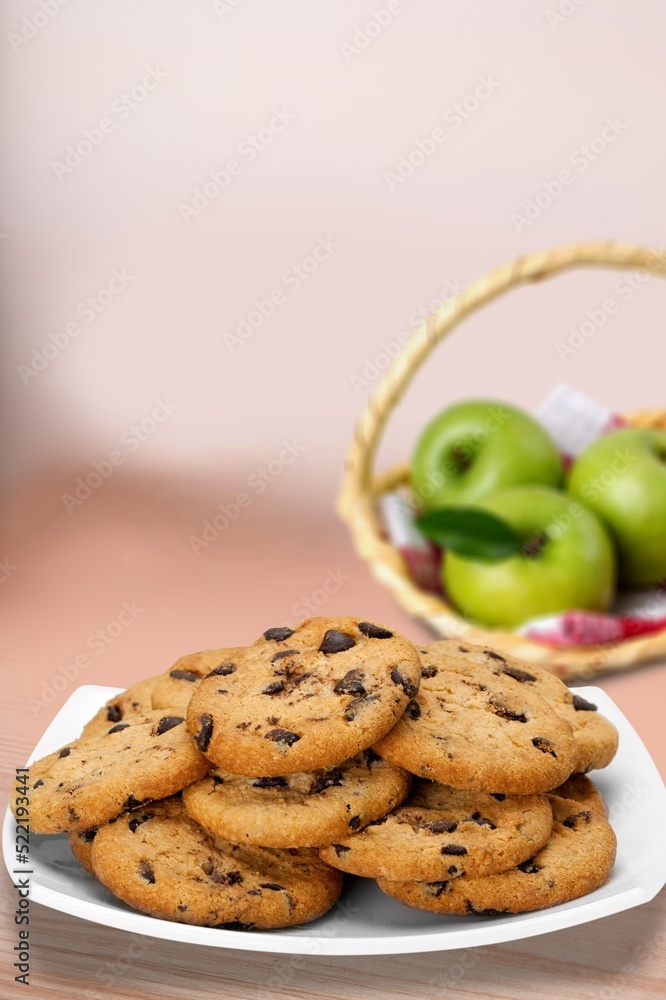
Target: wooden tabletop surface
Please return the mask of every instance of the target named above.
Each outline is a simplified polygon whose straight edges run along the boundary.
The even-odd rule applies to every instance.
[[[403,614],[352,553],[346,533],[335,519],[281,506],[276,492],[264,506],[259,502],[200,558],[193,555],[187,536],[219,499],[219,492],[199,489],[195,497],[174,490],[173,483],[143,484],[130,490],[113,483],[72,521],[50,509],[45,498],[58,493],[52,486],[20,499],[13,511],[16,575],[3,585],[0,653],[4,676],[0,741],[3,804],[9,797],[10,775],[24,763],[53,716],[77,686],[88,683],[121,686],[164,669],[184,651],[250,642],[266,627],[305,616],[300,607],[305,600],[323,614],[357,613],[392,624],[417,641],[426,640],[426,630]],[[593,923],[520,942],[454,952],[363,958],[303,958],[213,949],[134,936],[31,904],[31,996],[48,1000],[230,997],[236,1000],[347,998],[551,998],[574,1000],[628,1000],[666,996],[666,892],[651,903]],[[666,760],[662,715],[666,686],[666,669],[658,665],[599,680],[641,734],[663,773]],[[4,870],[0,879],[0,999],[22,996],[13,980],[16,894]],[[98,652],[93,637],[115,619],[122,603],[138,602],[139,618]],[[84,649],[88,661],[73,676],[65,670]],[[265,583],[279,576],[279,589]]]

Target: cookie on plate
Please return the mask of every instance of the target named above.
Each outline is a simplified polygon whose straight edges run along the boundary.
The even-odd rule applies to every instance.
[[[131,685],[124,691],[110,699],[83,728],[81,738],[94,738],[106,734],[110,728],[120,722],[132,720],[153,710],[152,693],[161,675],[157,675],[137,682]]]
[[[180,657],[168,671],[158,677],[152,693],[152,708],[161,710],[166,709],[178,714],[185,714],[190,700],[200,681],[212,670],[232,661],[237,651],[235,648],[220,648],[197,652]]]
[[[368,877],[398,880],[428,880],[453,879],[466,875],[484,875],[508,869],[534,855],[548,840],[552,827],[552,812],[546,795],[507,796],[457,790],[434,782],[416,781],[411,797],[388,816],[362,831],[322,849],[319,854],[328,863],[347,872]]]
[[[555,819],[551,836],[544,848],[527,861],[509,871],[483,877],[464,876],[458,879],[445,879],[427,882],[379,880],[379,886],[387,894],[411,907],[436,913],[491,915],[532,911],[573,900],[591,892],[606,882],[613,867],[616,851],[616,840],[612,828],[604,817],[594,810],[581,810],[580,802],[549,796]]]
[[[484,647],[465,644],[467,658],[489,667],[497,676],[508,676],[538,692],[560,716],[571,724],[577,751],[573,772],[580,773],[607,766],[615,755],[618,744],[618,734],[614,725],[597,710],[597,706],[566,686],[559,678],[539,666]],[[427,647],[429,653],[435,650],[447,651],[454,656],[460,644],[454,640],[440,640]]]
[[[155,917],[192,924],[215,926],[235,924],[261,928],[286,927],[315,919],[325,913],[338,899],[342,885],[342,874],[327,866],[312,849],[275,850],[261,847],[232,844],[208,833],[186,814],[178,796],[148,806],[99,829],[92,843],[92,865],[95,875],[116,896],[132,907]]]
[[[586,809],[592,809],[607,818],[607,810],[605,802],[600,793],[589,777],[582,774],[574,774],[551,793],[559,797],[577,801]]]
[[[363,827],[389,812],[405,798],[411,785],[411,776],[405,771],[383,760],[373,750],[366,750],[355,757],[327,770],[304,772],[277,777],[247,777],[216,769],[183,791],[183,802],[187,812],[207,830],[233,842],[281,848],[325,845]]]
[[[479,791],[522,795],[546,792],[568,778],[578,757],[571,726],[531,686],[493,668],[494,660],[479,660],[470,654],[471,648],[462,643],[436,642],[420,650],[422,661],[422,679],[419,692],[395,727],[374,746],[382,756],[420,776],[460,788]]]
[[[91,857],[92,855],[92,842],[97,832],[98,827],[94,827],[78,832],[70,832],[68,836],[70,847],[76,859],[89,875],[94,876]]]
[[[250,776],[278,776],[333,766],[367,748],[392,728],[418,690],[421,669],[418,652],[410,641],[381,625],[349,617],[309,619],[294,629],[286,627],[269,628],[255,644],[238,651],[233,660],[213,670],[199,685],[188,706],[187,723],[201,751],[225,771]]]
[[[125,811],[134,809],[146,801],[171,795],[204,775],[211,765],[198,750],[181,717],[166,716],[161,712],[152,712],[131,722],[118,722],[102,737],[76,740],[31,765],[29,769],[31,828],[34,833],[55,833],[84,830],[105,823]]]

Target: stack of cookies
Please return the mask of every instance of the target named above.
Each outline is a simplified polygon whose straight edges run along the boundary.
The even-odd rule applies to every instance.
[[[343,871],[376,879],[384,892],[410,906],[439,913],[501,913],[538,909],[581,896],[606,882],[615,858],[615,840],[600,796],[584,772],[610,763],[617,746],[617,733],[608,720],[551,674],[487,649],[445,639],[420,649],[390,628],[356,618],[310,619],[295,628],[270,628],[251,646],[210,650],[183,657],[166,673],[139,682],[108,702],[85,727],[80,738],[30,767],[31,826],[35,833],[67,833],[79,862],[124,902],[154,916],[194,924],[272,928],[302,923],[324,914],[341,894]]]

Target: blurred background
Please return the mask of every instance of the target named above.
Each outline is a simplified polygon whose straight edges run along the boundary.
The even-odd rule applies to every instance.
[[[2,450],[4,537],[1,553],[2,663],[20,685],[37,734],[79,683],[124,684],[167,667],[177,656],[198,648],[252,642],[264,628],[317,613],[350,613],[388,620],[414,638],[426,638],[425,628],[407,618],[358,560],[332,508],[351,432],[389,356],[430,310],[487,270],[527,251],[588,239],[615,239],[664,247],[663,4],[589,0],[449,1],[345,0],[319,5],[300,0],[142,0],[4,0],[1,13],[4,78],[1,246],[3,283]],[[452,399],[489,394],[534,409],[556,384],[565,380],[610,407],[624,410],[663,405],[663,289],[654,277],[633,291],[572,353],[561,349],[612,292],[618,273],[588,270],[509,295],[466,323],[438,350],[393,417],[379,464],[404,460],[425,420]],[[662,684],[654,667],[603,682],[628,713],[657,719],[660,699],[646,698],[642,685]]]

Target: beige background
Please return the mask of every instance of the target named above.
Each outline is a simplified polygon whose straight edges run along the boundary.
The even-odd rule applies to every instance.
[[[578,240],[611,238],[664,246],[664,6],[655,0],[524,0],[520,2],[391,2],[391,21],[377,33],[365,27],[389,2],[106,0],[58,2],[5,0],[0,15],[4,78],[1,246],[4,280],[2,467],[5,483],[0,656],[12,703],[4,703],[6,767],[20,765],[56,710],[79,683],[123,684],[161,669],[190,649],[252,641],[266,627],[314,613],[359,613],[392,623],[417,640],[427,633],[398,610],[356,558],[332,508],[347,441],[389,350],[419,322],[419,313],[485,271],[523,252]],[[454,333],[423,372],[390,427],[382,462],[405,458],[423,421],[448,401],[477,393],[534,407],[556,382],[566,380],[610,406],[625,410],[664,403],[663,289],[655,278],[631,291],[631,277],[592,271],[571,275],[503,299]],[[604,984],[627,995],[648,995],[663,964],[662,918],[647,910],[590,928],[584,942],[596,965],[576,950],[576,977],[567,985],[582,997],[600,997]],[[464,983],[446,981],[452,995],[530,996],[536,976],[545,995],[560,996],[560,973],[580,938],[572,932],[528,946],[498,949]],[[353,963],[348,976],[312,963],[299,979],[304,996],[398,996],[421,966],[418,957],[394,965]],[[601,682],[637,727],[664,772],[663,718],[666,674],[659,665]],[[39,996],[67,978],[73,958],[61,955],[55,919],[41,914]],[[106,952],[122,946],[121,934],[95,930],[89,957],[77,961],[77,995],[83,996]],[[227,187],[186,223],[181,207],[232,158],[239,164]],[[271,292],[280,303],[249,339],[230,351],[227,336]],[[618,307],[566,361],[557,350],[610,297]],[[116,270],[132,277],[90,323],[79,313]],[[273,122],[276,109],[294,117],[250,162],[243,143]],[[164,953],[153,978],[181,997],[183,956]],[[223,504],[231,515],[240,492],[250,500],[202,549],[192,545]],[[66,500],[95,464],[113,472],[80,503]],[[321,243],[336,246],[297,289],[293,270]],[[101,141],[69,173],[57,166],[87,132]],[[434,151],[401,183],[386,179],[420,144]],[[39,373],[25,373],[52,333],[64,345]],[[243,995],[269,995],[261,980],[242,967]],[[119,974],[113,995],[126,995],[137,972]],[[207,966],[203,994],[223,980],[215,964]],[[647,957],[637,958],[639,925],[653,943]],[[89,928],[71,919],[72,936],[88,939]],[[150,69],[155,90],[135,92]],[[538,199],[533,222],[516,220]],[[150,423],[158,400],[167,419]],[[431,995],[423,974],[416,995]],[[425,971],[442,975],[433,957]]]

